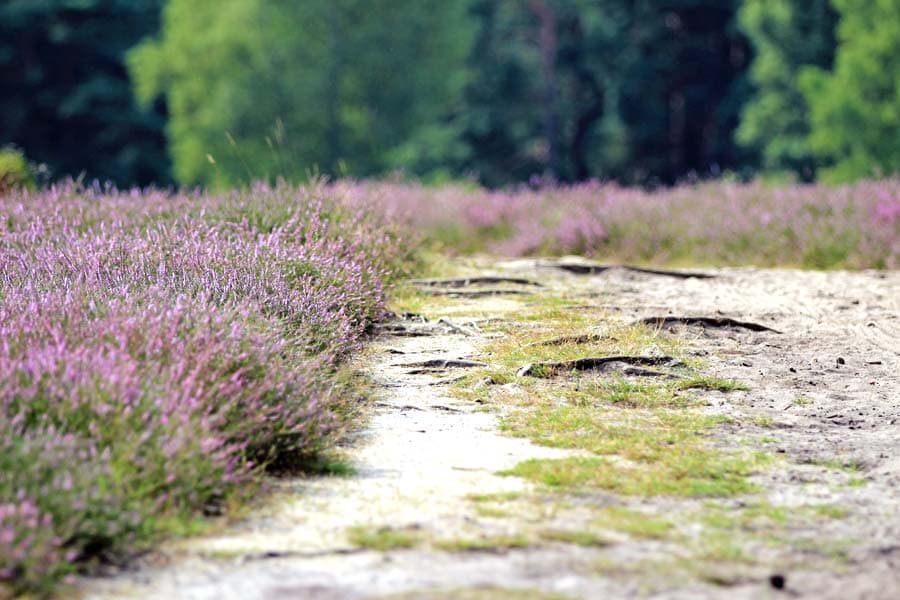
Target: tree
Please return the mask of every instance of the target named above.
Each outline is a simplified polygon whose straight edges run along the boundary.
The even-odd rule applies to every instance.
[[[833,163],[824,173],[830,181],[849,181],[857,178],[900,173],[900,56],[900,0],[833,0],[839,13],[838,44],[833,71],[809,67],[801,75],[801,88],[810,108],[811,132],[809,143],[816,156]]]
[[[809,105],[799,86],[799,73],[804,67],[815,66],[825,69],[830,68],[834,55],[834,31],[838,17],[828,0],[745,0],[739,12],[739,25],[750,39],[756,53],[751,69],[753,96],[743,109],[737,140],[746,147],[761,150],[763,167],[777,171],[793,171],[804,181],[814,180],[819,161],[809,146]]]
[[[563,181],[581,180],[605,174],[622,144],[606,135],[613,128],[603,125],[617,118],[616,110],[607,110],[615,98],[610,92],[618,53],[621,12],[615,3],[604,4],[585,0],[530,0],[526,2],[498,2],[494,0],[479,0],[472,11],[481,26],[471,64],[473,80],[467,91],[467,116],[465,138],[471,149],[468,171],[477,175],[482,182],[492,185],[525,180],[535,175],[547,175]]]
[[[672,182],[693,172],[703,175],[739,165],[746,156],[732,143],[748,55],[745,39],[733,28],[737,1],[685,0],[678,2],[655,0],[533,0],[517,2],[482,0],[475,6],[482,25],[473,67],[477,76],[468,96],[471,116],[466,138],[472,147],[471,169],[488,183],[503,182],[503,175],[519,180],[534,174],[549,174],[564,181],[614,177],[631,183]]]
[[[84,175],[125,185],[168,182],[168,163],[164,139],[165,106],[157,102],[147,111],[140,111],[134,102],[124,62],[125,53],[145,36],[156,32],[163,0],[7,0],[0,4],[0,145],[11,143],[21,147],[30,159],[48,164],[54,175]]]
[[[739,0],[683,0],[676,2],[661,0],[635,0],[628,3],[628,20],[623,37],[630,46],[626,52],[621,78],[620,104],[623,122],[627,130],[630,150],[627,170],[621,175],[626,181],[671,183],[689,175],[706,176],[739,166],[744,158],[733,142],[733,134],[738,122],[738,110],[749,54],[746,41],[734,27]]]
[[[129,60],[139,98],[146,103],[163,94],[169,102],[171,116],[168,131],[177,177],[181,182],[227,184],[259,177],[285,176],[296,179],[316,170],[335,175],[369,176],[400,167],[421,175],[460,158],[463,151],[454,117],[461,111],[461,94],[466,81],[465,60],[469,53],[472,29],[464,2],[417,0],[170,0],[165,11],[161,38],[140,46]]]

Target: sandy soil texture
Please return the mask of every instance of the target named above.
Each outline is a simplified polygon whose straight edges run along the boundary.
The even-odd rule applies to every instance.
[[[380,388],[369,425],[346,448],[355,475],[273,481],[272,496],[243,520],[214,535],[169,543],[131,568],[110,577],[81,580],[76,587],[81,598],[314,599],[347,598],[900,598],[900,272],[812,272],[742,268],[673,272],[599,266],[573,257],[556,260],[470,260],[460,265],[460,279],[416,283],[429,295],[420,314],[402,316],[387,324],[360,361],[360,367]],[[526,460],[582,456],[584,451],[550,448],[502,435],[497,426],[505,408],[464,400],[452,392],[458,378],[493,361],[482,349],[503,334],[531,306],[558,297],[568,300],[559,306],[597,319],[587,336],[628,323],[643,322],[684,345],[686,357],[702,362],[704,375],[746,383],[749,391],[699,392],[705,413],[729,417],[709,438],[711,448],[750,448],[772,458],[750,478],[759,490],[751,498],[730,498],[715,505],[726,516],[760,500],[779,508],[764,526],[753,521],[741,525],[741,536],[777,529],[780,546],[754,536],[749,556],[718,556],[693,542],[691,553],[681,551],[702,527],[702,516],[712,510],[709,498],[633,497],[625,501],[606,491],[560,496],[526,480],[498,474]],[[586,530],[601,508],[619,503],[671,522],[673,532],[664,536],[634,535],[620,529],[598,544],[545,532]],[[793,520],[790,513],[811,506],[829,507],[831,519]],[[504,385],[508,394],[516,394],[516,379]]]

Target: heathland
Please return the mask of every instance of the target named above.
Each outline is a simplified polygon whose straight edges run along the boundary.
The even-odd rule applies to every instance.
[[[329,458],[331,449],[360,423],[369,394],[366,382],[347,365],[388,315],[389,297],[397,310],[416,302],[400,279],[441,269],[442,256],[477,253],[513,257],[577,254],[601,261],[648,268],[746,265],[824,269],[893,269],[900,266],[900,184],[895,180],[868,181],[842,187],[715,183],[651,192],[593,183],[490,191],[458,185],[437,186],[347,180],[296,187],[259,185],[231,193],[124,191],[68,183],[37,191],[15,190],[0,199],[0,589],[48,593],[73,574],[125,561],[163,538],[199,532],[209,516],[239,513],[268,474],[340,470]],[[513,414],[503,424],[511,433],[550,445],[630,458],[660,468],[653,495],[729,497],[752,490],[745,480],[757,464],[725,456],[718,472],[685,480],[675,476],[692,466],[667,464],[651,439],[611,447],[611,437],[571,440],[567,418],[598,432],[603,429],[587,406],[545,408],[544,412]],[[671,438],[687,459],[706,453],[699,433],[715,424],[701,416],[657,421],[691,387],[728,391],[741,385],[694,375],[672,385],[602,389],[648,410],[646,434]],[[519,465],[514,474],[538,481],[562,477],[554,486],[596,485],[593,458],[554,474],[540,461]],[[641,492],[647,481],[623,471],[604,489],[627,495]],[[549,327],[559,315],[546,311],[532,317]],[[518,360],[513,348],[498,347],[489,351]],[[656,527],[634,515],[634,527]]]

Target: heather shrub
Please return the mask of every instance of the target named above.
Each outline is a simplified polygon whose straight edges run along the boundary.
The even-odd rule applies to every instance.
[[[353,415],[356,393],[341,372],[342,359],[357,347],[368,326],[382,314],[386,283],[404,256],[396,232],[373,214],[349,211],[317,185],[304,188],[262,186],[224,196],[117,191],[64,185],[38,193],[20,190],[0,200],[0,416],[0,580],[21,590],[46,590],[67,574],[96,560],[119,560],[164,532],[182,529],[201,511],[215,511],[252,490],[267,464],[299,466],[331,445]]]
[[[689,185],[655,191],[623,188],[613,184],[591,182],[568,186],[545,184],[517,189],[488,191],[453,185],[430,187],[390,182],[374,183],[336,182],[332,188],[343,197],[362,204],[377,204],[385,215],[426,232],[443,247],[460,252],[490,252],[513,256],[579,254],[609,260],[662,264],[790,266],[813,268],[895,268],[900,266],[900,179],[887,179],[844,186],[740,184],[726,181]]]
[[[8,193],[14,189],[22,187],[34,188],[34,176],[28,163],[24,156],[19,152],[9,149],[4,149],[0,148],[0,195]]]
[[[77,560],[88,554],[114,550],[133,543],[140,523],[139,512],[128,510],[136,503],[110,489],[112,470],[110,454],[98,451],[98,446],[90,440],[50,429],[33,429],[25,431],[1,421],[2,435],[0,446],[0,493],[4,499],[0,507],[0,581],[11,581],[19,588],[47,592],[59,578],[74,571]]]

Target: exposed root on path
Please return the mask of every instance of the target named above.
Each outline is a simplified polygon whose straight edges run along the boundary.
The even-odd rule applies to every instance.
[[[408,282],[414,285],[425,287],[454,288],[460,288],[478,285],[515,284],[536,287],[543,287],[543,285],[534,281],[528,279],[512,277],[488,276],[479,276],[477,277],[434,279],[413,279]]]
[[[600,333],[588,333],[584,334],[559,336],[549,339],[531,343],[527,345],[528,347],[539,346],[554,346],[577,345],[597,342],[603,340],[606,336]]]
[[[487,363],[477,361],[458,359],[432,359],[413,363],[398,363],[393,366],[412,368],[447,369],[454,368],[463,368],[486,367]]]
[[[591,357],[559,362],[544,362],[528,364],[517,371],[517,376],[523,377],[528,376],[545,378],[573,372],[617,372],[625,375],[644,376],[676,376],[670,373],[640,369],[630,369],[626,366],[644,367],[649,366],[674,368],[686,366],[683,362],[669,356],[655,357],[633,356],[611,356],[609,357]]]
[[[477,298],[504,295],[529,295],[534,292],[516,289],[489,289],[467,290],[456,289],[452,290],[432,289],[421,290],[423,294],[434,296],[442,296],[464,298]]]
[[[638,323],[661,328],[676,325],[699,326],[705,328],[734,329],[742,329],[757,332],[769,332],[781,335],[781,331],[753,322],[736,320],[731,318],[723,317],[683,316],[664,316],[662,317],[647,317],[639,320]]]
[[[546,267],[554,268],[578,275],[595,275],[602,274],[611,270],[623,270],[641,274],[683,279],[714,279],[715,275],[703,272],[646,268],[629,265],[605,264],[595,264],[584,262],[549,262],[542,265]]]

